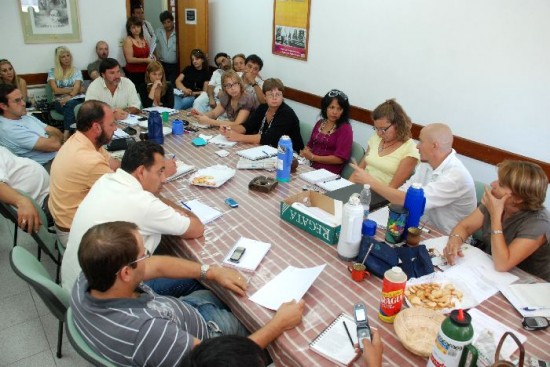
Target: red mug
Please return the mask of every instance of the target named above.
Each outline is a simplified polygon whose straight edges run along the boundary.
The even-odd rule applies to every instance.
[[[371,275],[370,274],[366,269],[365,265],[361,263],[354,263],[350,266],[348,266],[348,270],[351,274],[351,277],[354,281],[359,282],[363,281],[364,279],[369,277]]]

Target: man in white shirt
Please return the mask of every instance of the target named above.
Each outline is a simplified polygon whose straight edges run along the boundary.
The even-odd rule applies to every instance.
[[[214,60],[219,69],[214,71],[208,84],[207,92],[203,92],[197,97],[193,103],[193,108],[202,113],[205,113],[216,107],[216,105],[219,101],[217,97],[221,88],[221,79],[222,75],[225,71],[230,70],[232,66],[231,59],[228,54],[221,52],[215,55]]]
[[[114,173],[102,175],[93,186],[77,210],[72,223],[67,247],[62,264],[62,284],[67,290],[71,289],[80,271],[78,260],[78,249],[83,235],[91,227],[97,224],[113,221],[127,221],[137,224],[140,232],[143,236],[146,249],[153,254],[161,239],[161,235],[177,235],[183,238],[197,238],[203,235],[204,227],[200,220],[191,212],[162,197],[160,192],[165,179],[165,170],[164,149],[159,145],[150,141],[141,141],[130,146],[123,156],[120,168]],[[164,281],[156,279],[154,284],[148,284],[158,293],[178,297],[198,288],[196,282],[188,279],[168,280]]]
[[[120,120],[127,118],[129,113],[134,114],[140,113],[141,102],[134,84],[127,78],[121,76],[120,66],[117,60],[112,58],[107,58],[100,63],[99,70],[101,77],[93,81],[87,89],[85,100],[98,100],[107,103],[110,107],[114,109],[115,119]]]
[[[456,224],[472,212],[477,206],[474,182],[472,176],[456,156],[456,152],[452,149],[453,137],[451,129],[446,124],[437,123],[428,125],[421,130],[417,147],[420,154],[420,158],[423,163],[418,166],[413,176],[399,189],[392,188],[375,179],[364,170],[356,165],[351,164],[355,170],[350,179],[354,183],[370,184],[372,189],[392,203],[403,205],[405,200],[406,190],[411,183],[419,183],[423,185],[426,202],[425,212],[423,220],[448,234],[454,228]]]

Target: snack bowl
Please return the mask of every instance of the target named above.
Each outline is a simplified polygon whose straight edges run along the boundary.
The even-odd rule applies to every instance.
[[[399,340],[406,349],[415,354],[424,357],[429,357],[435,343],[436,336],[445,317],[442,313],[426,308],[407,308],[398,313],[394,321],[394,328]]]

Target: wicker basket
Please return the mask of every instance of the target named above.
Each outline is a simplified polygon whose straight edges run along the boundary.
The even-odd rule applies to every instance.
[[[415,307],[405,309],[398,313],[394,321],[394,328],[399,339],[405,348],[415,354],[421,356],[426,357],[430,357],[435,342],[436,336],[445,317],[444,315],[436,311],[424,308]]]

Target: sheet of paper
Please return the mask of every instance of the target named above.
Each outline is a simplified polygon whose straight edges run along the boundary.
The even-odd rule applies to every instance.
[[[327,191],[332,191],[337,190],[341,188],[353,185],[354,184],[350,181],[344,178],[339,178],[329,181],[325,181],[317,182],[316,185],[323,189]]]
[[[251,296],[250,300],[262,306],[272,310],[276,310],[280,307],[282,303],[294,300],[300,300],[311,286],[315,280],[324,269],[326,264],[310,268],[300,268],[289,266]],[[292,287],[288,286],[292,283]]]
[[[139,120],[137,120],[143,117],[137,115],[129,114],[127,118],[123,120],[121,120],[118,122],[131,126],[135,126],[139,124]]]
[[[211,143],[215,144],[219,146],[227,147],[231,147],[237,144],[237,142],[234,142],[230,141],[224,136],[220,134],[217,135],[209,140],[209,143]]]
[[[123,129],[117,128],[114,133],[114,138],[126,138],[131,136],[122,130]]]
[[[535,284],[514,284],[507,287],[501,287],[500,291],[523,317],[534,317],[538,316],[543,317],[550,318],[550,283],[537,283]]]
[[[201,221],[205,225],[222,216],[221,212],[203,203],[196,199],[186,202],[181,202],[183,206],[192,211]]]
[[[271,244],[243,237],[242,236],[227,254],[223,262],[223,264],[243,270],[251,272],[255,271],[258,266],[271,247]],[[229,259],[237,247],[243,247],[246,249],[239,262],[237,263],[230,261]]]

